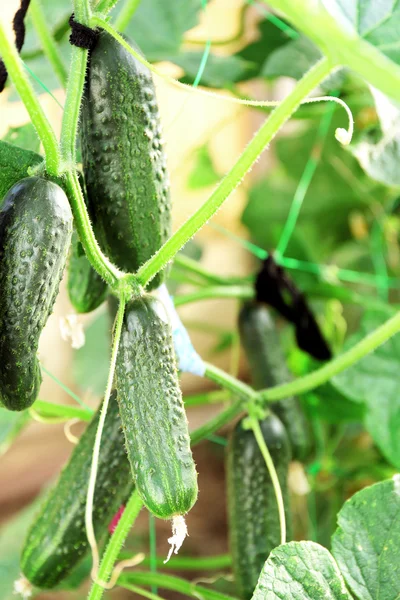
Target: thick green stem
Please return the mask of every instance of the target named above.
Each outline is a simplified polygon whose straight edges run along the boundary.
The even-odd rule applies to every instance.
[[[177,253],[216,212],[222,205],[229,195],[233,192],[276,134],[304,99],[331,71],[331,63],[326,59],[322,59],[302,78],[291,94],[286,97],[272,113],[245,149],[236,163],[220,183],[212,195],[195,214],[190,217],[160,249],[152,258],[139,269],[136,275],[140,284],[144,286],[162,269],[172,260]]]
[[[92,265],[105,281],[114,289],[123,275],[109,260],[102,252],[94,235],[76,172],[72,171],[68,171],[65,176],[65,182],[68,192],[68,196],[74,216],[75,225],[86,254]]]
[[[282,13],[297,27],[302,31],[321,48],[322,52],[338,65],[346,65],[357,72],[374,86],[395,99],[400,100],[400,67],[388,58],[374,45],[362,39],[351,25],[345,25],[334,18],[325,7],[323,2],[317,2],[313,0],[263,0],[267,5]]]
[[[138,492],[134,491],[131,496],[124,511],[123,512],[115,530],[108,544],[105,552],[103,556],[98,574],[98,581],[94,581],[87,600],[100,600],[105,592],[105,587],[100,583],[107,583],[109,580],[119,553],[124,542],[140,511],[143,505]]]
[[[56,404],[41,400],[36,400],[32,407],[37,413],[44,417],[50,417],[63,418],[66,420],[73,418],[77,418],[84,421],[90,421],[93,416],[93,411],[68,405]]]
[[[202,426],[191,432],[190,437],[192,446],[193,446],[210,436],[230,422],[243,412],[243,402],[240,400],[229,406],[215,417],[207,422]]]
[[[134,571],[120,576],[119,583],[125,587],[131,583],[143,586],[149,586],[154,584],[161,588],[175,591],[190,597],[199,598],[206,600],[236,600],[231,597],[216,591],[171,575],[147,572]]]
[[[258,394],[249,386],[210,363],[205,362],[206,371],[205,372],[205,377],[211,380],[226,389],[232,392],[236,396],[246,401],[256,400]]]
[[[60,165],[60,158],[57,140],[53,130],[39,102],[31,85],[15,46],[6,34],[5,30],[0,20],[0,54],[5,65],[19,95],[27,110],[38,135],[43,145],[46,159],[46,168],[49,174],[55,176],[59,175]]]
[[[48,26],[41,2],[41,0],[31,0],[29,13],[32,19],[33,24],[39,37],[44,53],[48,59],[52,66],[62,86],[65,87],[67,80],[67,72],[59,49]]]
[[[229,399],[231,395],[229,391],[223,390],[215,390],[213,391],[205,392],[188,396],[184,396],[183,400],[184,400],[185,407],[190,407],[218,403],[225,402]]]
[[[211,286],[206,288],[202,288],[191,293],[179,295],[174,297],[174,303],[176,307],[191,303],[210,299],[211,300],[218,298],[239,299],[246,300],[254,298],[254,290],[249,286]]]
[[[156,558],[156,564],[159,569],[166,570],[217,570],[230,568],[232,564],[232,557],[228,554],[221,555],[188,557],[190,556],[174,556],[172,560],[165,564],[165,559],[161,558]],[[132,554],[126,551],[122,551],[119,556],[121,560],[130,558]],[[150,558],[146,558],[139,564],[142,566],[150,566]]]
[[[115,21],[114,25],[117,30],[122,32],[125,30],[137,9],[141,1],[142,0],[126,0],[122,8]]]
[[[334,359],[319,369],[305,376],[288,383],[270,388],[259,392],[259,398],[267,402],[271,402],[295,395],[307,392],[326,382],[334,376],[352,365],[384,343],[394,335],[400,331],[400,312],[391,318],[378,328],[350,349]]]

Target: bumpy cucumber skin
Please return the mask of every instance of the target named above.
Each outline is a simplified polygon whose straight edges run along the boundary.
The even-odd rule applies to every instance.
[[[11,410],[22,410],[28,408],[36,399],[41,383],[40,365],[36,356],[40,334],[53,308],[66,260],[72,232],[72,214],[66,195],[58,185],[38,177],[30,177],[22,180],[13,186],[4,199],[0,212],[0,360],[2,366],[0,378],[0,398],[5,407]]]
[[[106,283],[91,265],[85,254],[80,251],[80,243],[77,234],[75,233],[72,240],[71,248],[68,265],[68,293],[71,304],[78,313],[87,313],[93,311],[105,301],[108,291],[108,287]]]
[[[151,72],[132,56],[111,36],[103,30],[91,55],[82,108],[82,145],[83,163],[91,217],[96,235],[103,250],[120,269],[133,273],[154,254],[169,237],[171,224],[171,209],[168,177],[156,97]],[[147,287],[152,290],[161,284],[165,274],[160,272]]]
[[[190,447],[187,421],[178,379],[170,326],[163,305],[156,298],[144,297],[130,302],[126,310],[116,365],[116,374],[118,398],[127,451],[135,483],[145,505],[157,517],[166,519],[187,513],[197,499],[197,475]]]
[[[252,430],[244,430],[241,421],[236,426],[230,438],[227,456],[228,508],[230,539],[234,576],[240,597],[244,600],[250,599],[265,561],[272,550],[280,544],[280,528],[277,504],[272,483],[263,458]],[[285,505],[286,521],[289,531],[290,525],[289,495],[287,485],[288,468],[291,457],[290,444],[284,427],[278,418],[272,413],[260,423],[264,439],[271,455],[279,480]]]
[[[245,351],[249,364],[252,382],[256,389],[262,389],[285,383],[290,381],[290,375],[280,343],[279,335],[272,317],[267,308],[261,304],[249,302],[242,307],[239,316],[239,328],[242,345]],[[281,420],[287,431],[292,447],[293,458],[297,460],[303,460],[308,457],[311,449],[310,432],[308,424],[298,399],[293,396],[269,405]]]
[[[57,585],[65,578],[87,553],[89,549],[85,527],[85,513],[86,497],[91,466],[93,447],[100,414],[100,408],[81,437],[59,479],[45,501],[29,532],[22,551],[21,564],[22,572],[33,585],[45,589],[51,589]],[[115,392],[112,393],[109,405],[102,437],[93,508],[93,519],[97,542],[102,543],[107,536],[109,524],[121,505],[125,503],[133,489],[129,463],[126,454]]]

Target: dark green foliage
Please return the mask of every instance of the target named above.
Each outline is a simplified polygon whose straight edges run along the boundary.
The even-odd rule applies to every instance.
[[[239,328],[242,344],[244,348],[250,368],[252,383],[256,389],[262,389],[289,382],[290,376],[281,346],[277,329],[269,311],[264,305],[255,303],[247,303],[242,307],[239,317]],[[274,403],[269,406],[278,416],[286,428],[292,448],[293,458],[298,459],[305,459],[310,451],[310,431],[298,399],[294,397],[290,397]]]
[[[190,446],[187,422],[178,379],[170,326],[163,305],[155,298],[145,297],[131,302],[126,309],[116,366],[118,399],[128,455],[136,485],[146,507],[155,515],[166,519],[189,512],[197,497],[197,476]]]
[[[228,448],[227,461],[228,503],[230,542],[235,580],[240,597],[244,600],[251,598],[262,568],[270,552],[280,544],[280,527],[277,503],[272,483],[265,462],[252,431],[243,429],[243,419],[236,426],[232,434]],[[291,456],[290,445],[284,426],[275,415],[271,414],[259,424],[278,476],[284,501],[287,525],[290,530],[290,516],[287,484],[288,468]]]
[[[118,267],[125,271],[134,272],[155,253],[170,235],[170,206],[169,183],[154,85],[149,71],[106,32],[102,32],[91,57],[82,109],[82,153],[89,207],[96,235],[103,250]],[[158,274],[149,285],[150,289],[159,286],[163,279],[163,274]]]
[[[12,410],[22,410],[30,406],[37,397],[41,381],[40,366],[36,355],[40,336],[54,305],[66,260],[72,232],[72,213],[66,196],[58,185],[40,178],[33,177],[22,180],[13,186],[4,199],[0,214],[0,359],[2,365],[0,380],[0,398],[5,407]]]
[[[22,552],[21,565],[22,572],[33,585],[46,589],[55,587],[64,579],[88,552],[89,548],[85,527],[85,506],[92,459],[93,447],[100,415],[100,408],[80,439],[58,481],[47,497],[29,532]],[[102,437],[94,498],[93,521],[97,542],[102,543],[107,536],[109,526],[113,517],[129,496],[133,487],[129,464],[125,452],[115,391],[111,396]]]

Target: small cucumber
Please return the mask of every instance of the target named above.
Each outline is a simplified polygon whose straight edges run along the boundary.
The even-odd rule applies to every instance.
[[[54,305],[66,260],[72,232],[72,214],[66,195],[58,185],[42,178],[30,177],[20,181],[11,188],[4,199],[0,212],[0,360],[2,366],[0,378],[0,398],[5,407],[11,410],[22,410],[28,408],[36,399],[41,381],[40,366],[36,355],[40,336]]]
[[[239,328],[241,340],[249,364],[252,382],[256,389],[263,389],[290,381],[290,375],[280,343],[279,335],[272,317],[267,308],[261,304],[249,302],[242,307],[239,316]],[[303,460],[309,455],[311,444],[308,424],[298,399],[294,397],[290,397],[271,404],[270,408],[277,414],[286,428],[292,447],[293,459]]]
[[[95,48],[91,53],[82,108],[82,145],[83,165],[89,204],[89,210],[96,235],[103,250],[118,267],[125,271],[134,272],[154,254],[170,235],[171,208],[168,178],[157,103],[151,72],[132,56],[107,32],[101,31]],[[162,272],[152,280],[148,289],[157,288],[165,277]]]
[[[252,431],[243,429],[243,420],[236,425],[229,442],[227,456],[228,512],[231,549],[235,582],[241,599],[246,600],[251,598],[263,565],[269,554],[280,542],[280,528],[277,504],[273,486],[262,455]],[[285,506],[287,528],[290,529],[290,515],[287,483],[288,469],[291,456],[289,440],[284,427],[278,418],[271,413],[260,425],[264,439],[272,458],[279,479]]]
[[[21,568],[24,575],[35,586],[45,589],[53,588],[65,578],[87,553],[89,549],[85,527],[85,505],[91,466],[93,447],[100,415],[100,408],[81,437],[59,479],[46,498],[39,514],[35,519],[29,532],[22,551]],[[97,543],[103,543],[108,534],[108,527],[121,505],[126,501],[133,489],[130,469],[123,443],[123,437],[115,392],[112,392],[103,431],[94,498],[93,520]]]
[[[125,435],[126,447],[135,483],[145,505],[155,516],[166,519],[187,513],[197,499],[197,475],[190,447],[187,421],[178,379],[170,325],[164,307],[159,300],[151,297],[144,297],[130,302],[126,309],[116,365],[116,380],[121,419]]]
[[[82,246],[76,233],[74,231],[68,265],[68,293],[71,304],[78,313],[87,313],[93,311],[105,301],[108,291],[108,287],[106,283],[91,265],[84,252]]]

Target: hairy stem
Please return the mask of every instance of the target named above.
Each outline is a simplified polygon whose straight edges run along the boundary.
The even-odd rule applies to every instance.
[[[41,0],[31,0],[30,9],[29,13],[32,19],[33,24],[41,43],[44,53],[50,62],[59,81],[64,88],[66,86],[67,78],[67,72],[60,51],[48,26],[41,2]]]
[[[39,137],[44,147],[47,171],[50,175],[55,176],[59,175],[60,165],[60,158],[57,139],[51,126],[36,96],[22,63],[15,46],[7,35],[0,19],[0,54],[18,93],[29,115]]]

